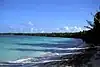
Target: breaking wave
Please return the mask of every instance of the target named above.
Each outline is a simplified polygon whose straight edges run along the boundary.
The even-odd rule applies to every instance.
[[[38,66],[36,67],[43,67],[44,64],[56,63],[59,62],[68,61],[69,58],[76,54],[77,55],[78,54],[82,54],[82,52],[78,52],[68,53],[55,53],[49,52],[39,57],[29,57],[21,59],[20,59],[13,61],[2,62],[1,61],[0,66],[4,66],[5,67],[5,66],[10,67],[17,66],[18,67],[22,66],[27,67],[33,67],[31,66],[35,67]],[[88,47],[84,48],[67,48],[63,49],[61,48],[56,48],[58,50],[81,50],[88,49]],[[55,49],[55,48],[51,48],[54,49]],[[48,49],[48,48],[47,47],[47,49]],[[41,65],[42,65],[43,66],[41,66]]]

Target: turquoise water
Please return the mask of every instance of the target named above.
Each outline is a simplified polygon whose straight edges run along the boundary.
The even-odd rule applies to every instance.
[[[67,48],[72,48],[81,46],[83,42],[79,39],[67,38],[50,37],[46,37],[32,36],[0,36],[0,61],[3,61],[16,60],[20,58],[29,57],[39,57],[45,54],[50,53],[66,53],[71,51],[67,50],[61,50],[62,47],[62,49]]]

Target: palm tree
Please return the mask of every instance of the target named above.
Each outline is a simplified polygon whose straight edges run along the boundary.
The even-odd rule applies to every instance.
[[[86,20],[87,22],[90,26],[84,26],[84,27],[89,29],[93,29],[94,25],[91,21]]]
[[[83,26],[91,30],[94,30],[92,29],[96,30],[100,30],[100,12],[99,11],[94,15],[91,13],[94,17],[94,23],[93,23],[90,21],[86,20],[87,22],[90,26]]]
[[[92,14],[94,18],[93,24],[91,21],[86,20],[90,26],[83,26],[85,27],[89,29],[90,29],[90,30],[86,32],[83,38],[84,38],[84,40],[88,41],[86,42],[91,42],[96,44],[100,43],[100,11],[97,11],[95,15],[94,16],[91,12],[91,16]]]

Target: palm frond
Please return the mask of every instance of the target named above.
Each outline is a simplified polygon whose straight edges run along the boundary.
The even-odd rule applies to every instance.
[[[93,29],[93,26],[92,28],[88,26],[84,26],[84,27],[89,29]]]
[[[92,14],[92,11],[91,14],[98,22],[100,20],[98,19],[97,19],[95,15]]]
[[[88,24],[92,27],[94,27],[94,24],[91,23],[93,22],[86,20]]]

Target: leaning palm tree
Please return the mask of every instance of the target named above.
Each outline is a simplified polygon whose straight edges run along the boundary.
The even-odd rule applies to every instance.
[[[86,20],[87,22],[90,26],[83,26],[91,30],[93,29],[98,30],[100,30],[100,11],[97,11],[95,15],[94,16],[91,12],[91,14],[94,18],[94,23],[93,23],[90,21]],[[99,9],[100,9],[100,8],[99,7]]]
[[[90,30],[86,31],[85,32],[82,36],[82,38],[85,42],[90,43],[96,44],[96,45],[99,44],[100,44],[100,11],[99,11],[98,10],[94,16],[91,12],[91,14],[94,18],[93,22],[86,20],[89,25],[90,26],[83,26],[89,29]],[[90,46],[94,46],[94,45],[90,45]],[[99,9],[100,10],[100,7]]]
[[[85,20],[87,21],[87,23],[91,26],[84,26],[84,27],[89,29],[93,29],[94,25],[92,22],[92,21]]]

